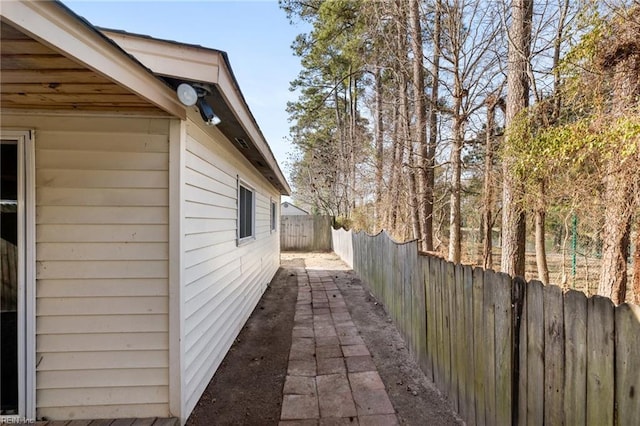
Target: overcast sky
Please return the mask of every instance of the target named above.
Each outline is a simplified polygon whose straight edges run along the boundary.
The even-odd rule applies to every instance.
[[[80,1],[63,0],[68,7],[94,25],[152,36],[158,38],[199,45],[227,52],[233,71],[248,104],[284,173],[288,177],[288,171],[285,166],[291,147],[286,138],[289,132],[288,116],[285,110],[287,101],[295,99],[295,94],[289,92],[289,82],[296,77],[300,69],[299,59],[292,54],[290,46],[298,33],[305,32],[302,25],[291,25],[276,0],[228,1],[209,0],[201,1]]]

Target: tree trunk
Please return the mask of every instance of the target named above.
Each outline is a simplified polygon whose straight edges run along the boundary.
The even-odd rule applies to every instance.
[[[404,155],[404,148],[401,142],[400,127],[400,114],[398,106],[394,104],[393,150],[393,157],[391,167],[391,183],[387,201],[387,206],[389,213],[388,229],[394,234],[397,230],[397,226],[399,205],[401,181],[402,166]]]
[[[401,127],[403,146],[407,151],[406,175],[408,179],[409,202],[407,206],[408,210],[408,215],[411,225],[411,238],[421,240],[422,236],[421,232],[418,201],[417,200],[418,186],[416,177],[415,158],[415,153],[412,129],[412,112],[410,109],[410,83],[408,82],[409,70],[409,64],[408,57],[409,47],[407,44],[407,30],[408,18],[405,2],[398,2],[398,15],[397,38],[398,54],[401,59],[399,65],[398,79],[400,87],[399,93],[400,97],[400,111]]]
[[[597,294],[610,297],[616,304],[625,302],[627,287],[627,261],[629,248],[632,213],[636,204],[633,193],[638,181],[638,170],[640,166],[640,140],[636,139],[638,145],[637,155],[622,159],[614,155],[609,161],[605,183],[604,201],[606,203],[603,234],[603,250],[600,281]],[[638,106],[640,95],[640,56],[635,49],[619,48],[620,52],[610,61],[604,63],[604,71],[609,74],[613,84],[613,92],[612,113],[613,117],[622,117]]]
[[[435,161],[438,133],[438,112],[439,86],[441,31],[441,15],[440,0],[434,1],[433,44],[433,54],[431,72],[431,92],[429,108],[429,135],[426,155],[423,159],[425,172],[425,192],[422,194],[424,198],[424,251],[434,251],[433,228],[434,196],[435,178]]]
[[[624,170],[614,170],[610,169],[605,184],[605,192],[604,199],[607,204],[605,210],[604,225],[602,241],[603,245],[600,280],[598,288],[598,294],[612,299],[614,303],[619,304],[625,302],[627,287],[627,262],[629,251],[632,195],[631,190],[632,186]]]
[[[377,67],[375,77],[376,101],[375,134],[376,158],[375,207],[375,225],[376,230],[379,229],[381,221],[380,213],[382,209],[382,196],[383,174],[383,140],[384,136],[383,121],[383,114],[382,110],[383,106],[382,95],[383,95],[382,74],[381,69]]]
[[[393,105],[394,111],[394,134],[393,138],[394,150],[394,161],[392,165],[392,178],[393,186],[389,195],[388,206],[391,210],[391,233],[398,236],[400,229],[399,225],[403,222],[399,220],[400,208],[401,190],[404,186],[403,175],[405,147],[405,133],[404,124],[406,117],[406,108],[402,108],[402,100],[406,98],[406,84],[405,71],[407,50],[406,41],[406,16],[403,9],[403,2],[398,0],[394,4],[394,16],[395,36],[393,40],[393,44],[398,60],[393,61],[396,91],[395,96],[396,101]]]
[[[411,221],[412,239],[421,240],[421,235],[419,211],[417,197],[417,183],[415,170],[415,161],[414,144],[412,138],[410,123],[411,122],[409,108],[409,97],[407,83],[403,73],[400,76],[400,82],[403,89],[401,94],[400,105],[400,109],[402,133],[402,138],[408,152],[407,159],[407,171],[409,195],[409,213]]]
[[[429,181],[427,173],[428,165],[428,147],[426,129],[427,118],[426,114],[424,70],[423,61],[423,45],[421,19],[419,4],[419,0],[411,0],[409,10],[411,48],[413,55],[412,71],[413,77],[414,112],[416,117],[415,124],[416,130],[414,131],[419,149],[419,160],[416,164],[418,173],[419,189],[418,204],[419,202],[419,213],[421,232],[422,237],[419,242],[419,248],[422,250],[427,250],[426,234],[432,232],[427,223],[427,219],[430,215],[428,211],[426,194],[433,191],[429,186]]]
[[[344,121],[341,106],[340,97],[337,89],[333,92],[334,104],[337,128],[337,133],[339,136],[339,145],[340,151],[336,161],[338,169],[336,175],[336,186],[337,198],[339,201],[337,207],[340,216],[347,216],[348,214],[344,208],[342,200],[343,200],[347,192],[348,184],[346,173],[346,165],[345,160],[347,152]]]
[[[482,239],[483,237],[482,265],[484,269],[492,269],[493,267],[492,233],[492,222],[493,218],[492,215],[493,213],[491,205],[483,211],[482,224]]]
[[[545,223],[546,211],[542,201],[541,201],[537,207],[535,213],[535,239],[536,261],[538,273],[538,279],[545,284],[549,284],[549,271],[547,261],[545,243]],[[544,200],[545,189],[545,185],[544,181],[540,181],[539,186],[539,196]]]
[[[553,86],[554,90],[553,117],[554,122],[559,118],[562,102],[562,98],[560,90],[559,90],[561,82],[560,63],[560,57],[565,27],[570,5],[570,0],[563,0],[560,7],[560,15],[554,41],[553,66],[553,73],[554,81]]]
[[[528,106],[529,90],[529,85],[527,73],[531,40],[531,25],[533,0],[514,0],[511,5],[512,21],[509,31],[507,94],[507,103],[505,121],[507,127],[511,124],[518,113]],[[525,214],[519,199],[522,191],[522,185],[518,176],[513,172],[512,167],[513,160],[505,158],[503,162],[503,197],[501,270],[507,274],[524,276],[525,270],[525,253],[526,225]]]
[[[412,141],[409,141],[408,164],[409,189],[410,203],[410,210],[412,230],[412,239],[421,240],[421,234],[420,219],[417,192],[418,185],[416,177],[415,156],[413,145]]]
[[[449,229],[449,253],[448,260],[455,263],[460,263],[461,259],[461,173],[462,166],[461,155],[463,146],[464,132],[464,118],[462,112],[463,89],[461,85],[460,77],[457,73],[457,63],[455,63],[456,71],[454,86],[453,132],[453,145],[451,150],[450,161],[452,169],[451,183]]]
[[[489,97],[486,102],[487,110],[487,116],[484,171],[483,194],[482,237],[483,242],[482,255],[482,268],[489,269],[493,268],[492,232],[493,224],[493,207],[494,199],[493,176],[493,160],[494,152],[493,143],[495,127],[495,108],[502,100],[498,98],[498,93]]]
[[[356,165],[357,135],[357,118],[358,114],[357,107],[357,79],[352,74],[352,69],[350,65],[349,70],[350,75],[349,80],[350,130],[349,173],[351,177],[351,211],[355,210],[356,206],[357,190]]]

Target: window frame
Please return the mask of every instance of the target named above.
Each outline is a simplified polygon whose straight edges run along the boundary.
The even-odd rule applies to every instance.
[[[1,415],[2,421],[10,421],[16,419],[35,419],[36,411],[36,360],[36,299],[35,295],[36,287],[35,281],[36,273],[36,222],[35,207],[36,203],[35,190],[35,132],[31,130],[10,130],[0,128],[0,138],[9,142],[16,142],[18,149],[18,212],[18,245],[19,249],[18,264],[18,313],[17,317],[18,339],[18,415]]]
[[[236,240],[238,246],[245,244],[256,239],[256,192],[254,188],[246,182],[239,178],[238,177],[237,188],[237,221]],[[241,224],[244,217],[241,207],[242,207],[242,201],[241,199],[242,189],[251,193],[251,232],[245,236],[241,236]]]
[[[272,197],[270,200],[270,229],[271,233],[277,232],[277,219],[278,215],[277,206],[275,201]]]

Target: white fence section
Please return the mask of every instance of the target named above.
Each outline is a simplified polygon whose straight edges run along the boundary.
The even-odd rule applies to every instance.
[[[353,268],[353,235],[351,230],[346,230],[342,228],[336,230],[332,228],[331,230],[332,240],[332,249],[349,267]]]

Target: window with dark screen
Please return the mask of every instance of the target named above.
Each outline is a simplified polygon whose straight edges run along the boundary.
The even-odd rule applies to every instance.
[[[239,223],[239,238],[240,240],[254,236],[254,192],[240,183],[239,190],[239,215],[238,219]]]

